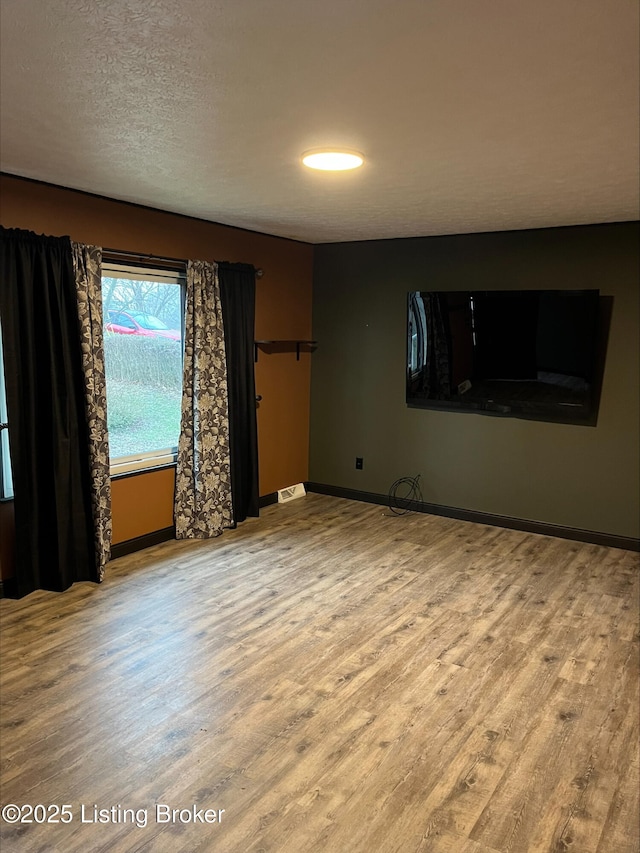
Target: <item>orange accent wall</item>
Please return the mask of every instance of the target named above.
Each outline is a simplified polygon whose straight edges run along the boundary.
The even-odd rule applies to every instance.
[[[257,280],[256,313],[256,338],[261,339],[310,339],[311,331],[313,249],[311,245],[155,210],[7,175],[0,175],[0,223],[6,227],[22,228],[54,236],[68,235],[76,241],[137,253],[191,259],[243,262],[264,270],[263,278]],[[308,457],[311,354],[303,353],[298,362],[294,353],[261,354],[256,367],[256,391],[264,397],[258,409],[259,481],[261,496],[308,479]],[[113,481],[114,544],[172,525],[173,472],[155,472]]]
[[[112,479],[112,507],[113,543],[123,542],[137,537],[146,533],[171,527],[173,523],[172,501],[167,499],[167,495],[172,496],[175,482],[175,468],[166,468],[134,476]]]

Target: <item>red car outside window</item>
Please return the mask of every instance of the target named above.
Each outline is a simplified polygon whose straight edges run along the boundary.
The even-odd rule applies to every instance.
[[[180,330],[170,329],[158,318],[143,312],[134,312],[108,310],[108,320],[105,324],[105,330],[114,333],[128,335],[136,335],[148,337],[159,337],[177,341],[181,340],[182,336]]]

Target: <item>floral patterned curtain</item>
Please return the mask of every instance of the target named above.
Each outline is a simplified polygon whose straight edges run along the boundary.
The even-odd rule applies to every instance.
[[[231,489],[227,378],[224,333],[217,264],[190,260],[187,267],[185,314],[183,388],[181,424],[176,471],[175,513],[176,539],[216,537],[233,524]]]
[[[72,242],[73,262],[76,282],[85,390],[86,413],[89,432],[90,468],[92,484],[92,505],[97,576],[98,581],[103,581],[106,564],[110,557],[112,527],[111,510],[111,490],[107,420],[106,385],[103,340],[103,326],[101,280],[102,253],[100,248]]]

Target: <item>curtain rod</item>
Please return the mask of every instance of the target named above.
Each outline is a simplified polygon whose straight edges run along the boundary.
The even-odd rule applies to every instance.
[[[186,259],[163,256],[156,256],[156,255],[109,248],[104,247],[102,251],[105,255],[127,258],[134,260],[147,262],[152,261],[158,262],[162,264],[181,265],[185,266],[188,262]],[[256,278],[262,278],[263,274],[263,269],[253,267],[255,272]]]

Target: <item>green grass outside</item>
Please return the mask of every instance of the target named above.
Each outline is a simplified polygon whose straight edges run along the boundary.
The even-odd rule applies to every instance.
[[[180,426],[180,407],[182,391],[182,350],[180,342],[105,333],[105,363],[107,383],[107,413],[111,459],[177,446]]]

